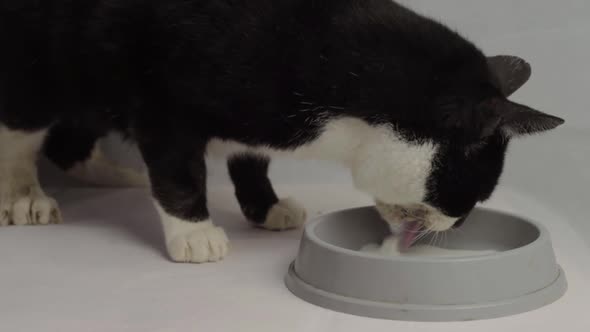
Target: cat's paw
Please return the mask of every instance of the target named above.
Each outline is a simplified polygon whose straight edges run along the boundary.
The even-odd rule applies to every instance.
[[[20,195],[6,195],[0,198],[0,226],[6,226],[11,224],[18,225],[44,225],[62,223],[62,217],[57,202],[52,198],[37,190],[31,190],[28,194]]]
[[[260,226],[266,229],[275,231],[279,231],[297,228],[305,223],[307,215],[306,211],[298,202],[290,198],[281,200],[273,206],[271,208],[268,213],[265,222]]]
[[[215,226],[210,222],[197,222],[193,227],[189,227],[183,232],[172,235],[166,239],[168,252],[172,260],[179,262],[201,263],[218,261],[224,258],[227,254],[229,250],[229,242],[224,230],[220,227]]]

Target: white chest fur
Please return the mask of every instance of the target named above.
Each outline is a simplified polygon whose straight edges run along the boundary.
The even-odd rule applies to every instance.
[[[291,150],[281,150],[266,146],[253,147],[233,141],[225,141],[217,139],[210,140],[207,150],[208,154],[215,157],[226,157],[243,153],[255,153],[273,157],[278,156],[287,156],[299,158],[335,161],[341,163],[350,168],[354,182],[358,189],[368,193],[382,202],[400,204],[422,202],[426,193],[426,183],[431,170],[432,160],[438,147],[431,143],[419,144],[406,141],[389,126],[372,126],[361,120],[353,118],[340,118],[328,122],[317,139],[309,143]]]

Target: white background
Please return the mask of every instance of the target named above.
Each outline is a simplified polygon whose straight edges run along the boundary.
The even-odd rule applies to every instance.
[[[535,218],[550,227],[558,256],[570,280],[570,290],[561,302],[533,313],[485,322],[442,324],[399,323],[360,318],[334,313],[308,305],[291,296],[282,286],[281,278],[297,247],[298,233],[269,234],[250,229],[242,221],[231,195],[223,162],[210,162],[212,193],[211,206],[220,223],[226,225],[233,244],[233,252],[226,262],[214,265],[188,266],[168,263],[163,252],[161,235],[146,193],[138,191],[88,191],[62,190],[59,195],[68,224],[43,228],[1,229],[0,234],[0,281],[0,331],[280,331],[498,331],[513,331],[533,329],[552,331],[568,326],[568,331],[590,331],[590,317],[587,313],[590,284],[590,194],[590,66],[590,1],[584,0],[406,0],[401,1],[448,24],[476,43],[488,54],[515,54],[527,59],[534,66],[532,79],[513,99],[567,119],[566,125],[551,133],[514,142],[511,147],[502,184],[495,196],[493,206],[518,212]],[[368,203],[367,197],[352,190],[347,172],[339,167],[322,163],[283,160],[273,163],[272,177],[283,193],[296,196],[314,213]],[[133,148],[111,141],[106,146],[114,158],[133,165],[141,165]],[[43,169],[45,182],[53,185],[76,184],[60,177],[51,166]]]

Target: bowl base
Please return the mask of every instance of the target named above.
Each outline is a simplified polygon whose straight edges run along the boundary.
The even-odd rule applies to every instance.
[[[547,287],[521,297],[496,302],[470,305],[419,305],[375,302],[333,294],[314,287],[305,282],[297,275],[293,264],[291,264],[285,282],[288,289],[298,297],[310,303],[332,310],[359,316],[384,319],[406,321],[433,322],[466,321],[489,319],[509,316],[535,310],[554,302],[563,296],[567,288],[567,283],[564,272],[559,266],[559,276]]]

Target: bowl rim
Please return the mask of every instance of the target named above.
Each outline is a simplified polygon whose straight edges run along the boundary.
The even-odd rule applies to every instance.
[[[549,233],[545,226],[520,215],[494,209],[479,207],[476,208],[477,210],[490,212],[513,218],[518,219],[531,225],[537,229],[540,234],[533,241],[523,246],[508,250],[492,254],[472,256],[443,257],[413,256],[388,256],[378,255],[341,247],[334,245],[323,240],[317,236],[315,230],[321,222],[331,215],[367,209],[375,209],[374,205],[331,211],[315,217],[305,225],[303,236],[307,236],[310,241],[323,248],[333,252],[343,253],[355,257],[366,258],[377,261],[416,263],[438,263],[461,262],[487,261],[493,259],[500,259],[515,256],[535,249],[545,243],[549,240]]]

